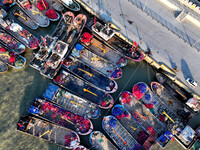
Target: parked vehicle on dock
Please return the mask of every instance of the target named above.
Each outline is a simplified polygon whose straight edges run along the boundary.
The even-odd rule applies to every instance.
[[[43,99],[36,98],[35,100],[29,109],[29,112],[34,115],[42,118],[49,121],[61,126],[65,127],[77,132],[78,134],[82,135],[86,135],[91,133],[93,129],[93,125],[91,121],[88,119],[77,114],[62,108],[58,106]]]
[[[91,84],[95,86],[101,90],[106,93],[113,93],[117,91],[118,87],[117,83],[113,80],[106,77],[102,74],[93,69],[87,65],[83,64],[83,63],[76,59],[74,59],[70,54],[70,56],[66,58],[62,61],[62,65],[70,72],[74,74],[80,78],[86,81],[91,83]]]
[[[54,79],[54,82],[64,88],[77,95],[94,103],[98,105],[100,108],[107,109],[112,107],[114,103],[114,101],[111,95],[104,92],[96,88],[89,83],[83,80],[79,79],[79,78],[63,69],[61,69]]]
[[[47,141],[51,142],[68,149],[72,149],[80,144],[80,139],[77,133],[67,128],[62,127],[34,117],[28,116],[23,116],[25,117],[21,117],[17,124],[17,130],[28,135],[31,135]]]
[[[197,82],[190,78],[187,78],[186,80],[188,84],[194,88],[197,87]]]

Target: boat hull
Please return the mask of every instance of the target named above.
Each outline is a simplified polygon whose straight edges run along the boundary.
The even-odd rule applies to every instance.
[[[17,131],[19,131],[26,134],[34,136],[38,138],[43,139],[47,141],[51,142],[68,149],[72,149],[80,144],[80,139],[77,133],[69,129],[61,127],[56,125],[42,120],[34,117],[26,116],[25,117],[21,117],[17,125]],[[71,138],[70,140],[67,138]]]
[[[73,93],[96,104],[101,108],[107,109],[112,107],[114,103],[114,101],[111,95],[109,94],[107,94],[94,87],[88,83],[69,73],[66,70],[62,69],[57,75],[54,79],[54,82],[64,88],[68,90]]]
[[[100,113],[101,112],[99,108],[96,104],[92,103],[89,101],[83,99],[58,87],[58,86],[51,84],[50,83],[48,87],[46,90],[43,95],[43,99],[44,98],[66,109],[78,114],[87,117],[85,118],[96,119],[99,117]]]
[[[106,93],[113,93],[117,91],[118,87],[117,83],[113,80],[110,79],[106,77],[102,74],[98,72],[92,68],[84,64],[76,59],[75,60],[72,56],[68,56],[70,57],[65,58],[62,64],[65,68],[66,69],[72,73],[76,75],[80,78],[86,81],[91,83],[91,84],[95,86],[101,90]]]
[[[29,112],[34,115],[42,118],[49,121],[70,129],[77,132],[81,135],[86,135],[91,133],[93,129],[93,125],[91,121],[79,115],[72,112],[66,110],[56,105],[45,100],[40,99],[36,98],[33,104],[29,109]]]

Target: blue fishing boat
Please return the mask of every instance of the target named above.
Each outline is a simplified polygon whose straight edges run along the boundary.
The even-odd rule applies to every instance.
[[[49,84],[48,88],[46,90],[43,95],[43,99],[44,98],[66,109],[73,112],[83,116],[87,118],[93,119],[97,119],[99,116],[101,111],[100,111],[99,107],[95,104],[89,101],[79,97],[65,90],[60,88],[57,86],[53,84]]]

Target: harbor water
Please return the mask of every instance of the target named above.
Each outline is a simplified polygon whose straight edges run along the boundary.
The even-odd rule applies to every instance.
[[[22,69],[18,70],[9,67],[8,72],[4,74],[0,74],[0,138],[0,150],[60,150],[65,149],[53,144],[45,141],[41,139],[26,135],[16,130],[16,126],[17,122],[21,116],[28,114],[28,109],[34,100],[35,97],[42,97],[42,95],[48,86],[53,81],[44,77],[36,70],[30,67],[29,63],[33,56],[33,53],[38,52],[27,49],[27,50],[23,56],[26,58],[27,62],[25,66]],[[122,68],[123,72],[123,77],[118,80],[117,81],[119,89],[113,94],[111,94],[115,100],[115,104],[119,104],[118,95],[123,91],[131,91],[134,84],[138,82],[146,82],[149,86],[151,81],[156,81],[155,74],[155,70],[144,61],[139,63],[128,60],[128,65]],[[40,28],[34,31],[29,29],[20,23],[22,26],[36,36],[48,34],[51,34],[55,28],[58,22],[51,23],[51,25],[47,28]],[[110,111],[112,109],[106,110],[101,109],[101,114],[99,118],[92,121],[94,125],[94,131],[100,131],[106,135],[109,138],[102,128],[102,120],[103,116],[111,114]],[[177,142],[172,140],[165,148],[167,150],[179,150],[183,149]],[[89,148],[93,149],[91,144],[89,142],[89,135],[85,136],[80,136],[81,140],[81,144]],[[193,127],[197,126],[198,122],[192,122]],[[157,145],[155,145],[154,149],[162,149]],[[10,11],[12,12],[17,6],[14,6]],[[13,17],[10,12],[9,16],[12,20]]]

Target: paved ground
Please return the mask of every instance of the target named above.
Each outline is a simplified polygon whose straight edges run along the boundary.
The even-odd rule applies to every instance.
[[[177,65],[179,72],[177,73],[177,77],[187,84],[184,80],[188,77],[195,79],[200,84],[200,68],[199,70],[200,62],[200,53],[196,49],[191,47],[186,43],[164,27],[158,23],[149,16],[148,16],[134,5],[130,1],[132,0],[106,0],[108,1],[102,0],[82,0],[87,4],[101,16],[107,21],[111,21],[121,28],[121,32],[128,38],[138,42],[138,43],[142,42],[141,46],[144,50],[148,47],[152,48],[153,57],[158,61],[163,62],[172,68],[175,65]],[[159,14],[162,15],[177,27],[185,26],[187,30],[186,32],[192,32],[197,34],[200,33],[200,29],[194,26],[189,22],[185,20],[182,24],[174,19],[175,18],[171,19],[174,12],[167,8],[158,1],[154,2],[154,4],[148,3],[147,4],[148,7],[152,7],[153,11],[159,11]],[[194,88],[195,91],[200,94],[200,88]],[[142,0],[143,2],[146,0]]]

